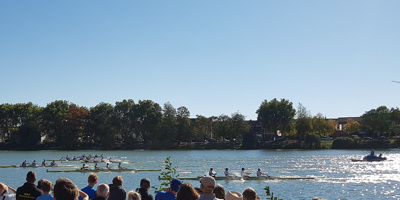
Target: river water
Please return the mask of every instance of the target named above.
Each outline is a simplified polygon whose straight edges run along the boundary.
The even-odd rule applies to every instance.
[[[0,151],[0,165],[21,164],[25,159],[29,162],[36,160],[39,164],[44,159],[58,159],[67,155],[72,156],[101,154],[119,157],[114,159],[120,159],[124,167],[136,169],[162,169],[166,155],[171,156],[172,164],[176,166],[181,177],[192,177],[207,174],[211,166],[218,175],[223,175],[223,171],[227,167],[234,173],[238,175],[243,166],[247,172],[252,172],[251,176],[256,176],[256,170],[260,168],[271,176],[308,177],[316,177],[311,180],[246,180],[220,180],[216,182],[224,186],[226,190],[232,190],[241,192],[248,187],[254,188],[263,200],[266,196],[263,188],[269,186],[274,195],[285,200],[311,200],[314,196],[331,200],[336,199],[346,200],[369,199],[400,199],[400,149],[391,149],[389,150],[375,150],[376,154],[383,153],[389,160],[381,162],[351,162],[351,158],[360,159],[370,151],[360,150],[188,150],[166,151],[133,150],[127,151]],[[23,185],[28,171],[32,170],[36,172],[39,179],[43,178],[54,182],[61,177],[66,177],[72,180],[80,189],[87,185],[87,177],[90,173],[72,172],[62,172],[54,173],[46,172],[45,168],[11,168],[0,168],[0,181],[15,188]],[[114,176],[121,175],[124,180],[123,187],[128,191],[139,187],[140,178],[149,177],[152,185],[159,186],[161,182],[156,178],[160,175],[160,171],[142,171],[140,172],[114,172],[108,173],[102,172],[98,173],[99,177],[98,183],[111,183]],[[77,169],[82,163],[63,163],[57,162],[61,165],[74,165]],[[183,181],[192,183],[195,187],[199,187],[199,182],[194,180]],[[57,167],[48,170],[58,170],[63,168]],[[110,164],[116,168],[118,164]],[[106,164],[100,164],[103,168]]]

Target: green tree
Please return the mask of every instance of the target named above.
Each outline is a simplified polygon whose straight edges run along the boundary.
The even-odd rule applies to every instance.
[[[114,110],[113,105],[106,103],[100,103],[94,107],[91,107],[89,111],[89,118],[85,128],[85,133],[84,142],[92,145],[101,147],[105,149],[109,149],[115,145],[115,139],[116,135],[114,126],[115,122],[113,114]]]
[[[292,106],[292,103],[285,99],[281,99],[279,102],[276,98],[270,101],[264,100],[261,104],[259,108],[256,112],[258,115],[258,120],[264,128],[265,128],[270,132],[276,132],[278,129],[282,132],[289,132],[290,130],[291,124],[293,120],[295,115],[295,111]]]
[[[164,104],[164,107],[161,122],[158,124],[157,129],[157,139],[160,141],[174,141],[177,135],[177,126],[176,109],[168,102]]]
[[[162,110],[160,106],[156,103],[150,100],[139,100],[138,104],[135,105],[135,121],[134,119],[136,134],[137,134],[139,138],[143,139],[145,143],[151,141],[155,134],[157,124],[161,121],[162,115]]]
[[[300,103],[299,104],[296,114],[295,127],[297,131],[297,137],[299,138],[303,138],[309,133],[312,131],[312,126],[311,124],[312,120],[310,112]]]
[[[124,100],[120,102],[116,102],[114,109],[113,115],[115,116],[113,123],[114,130],[122,142],[130,144],[134,143],[135,138],[137,141],[138,137],[136,133],[135,135],[135,122],[136,118],[135,115],[135,111],[136,105],[132,99],[128,99],[130,100]]]
[[[389,135],[392,129],[394,124],[391,120],[391,116],[390,111],[386,106],[381,106],[376,109],[372,109],[364,114],[362,117],[361,123],[362,125],[368,133],[372,136]]]
[[[229,133],[228,138],[233,139],[239,137],[243,137],[244,135],[244,134],[248,133],[250,129],[250,125],[245,121],[245,116],[241,114],[238,112],[231,114],[231,122],[232,130],[230,134]]]
[[[330,129],[328,122],[324,116],[320,113],[317,114],[317,115],[312,118],[312,132],[321,136],[327,136],[329,133],[329,127]]]
[[[182,106],[178,108],[177,109],[177,115],[176,113],[177,119],[177,138],[181,140],[189,139],[193,137],[193,133],[191,121],[189,117],[190,117],[190,113],[188,109],[186,107]]]
[[[230,134],[232,133],[231,120],[229,117],[230,116],[225,115],[221,114],[223,115],[218,116],[215,121],[214,124],[215,124],[213,127],[213,137],[220,138],[218,139],[230,138]]]
[[[78,107],[74,104],[67,102],[69,101],[56,100],[56,101],[49,103],[44,109],[42,113],[43,118],[44,134],[45,135],[47,140],[49,141],[53,141],[63,146],[66,146],[65,142],[67,141],[62,137],[66,127],[67,117],[69,110],[69,108],[74,108]]]
[[[213,130],[212,120],[214,117],[207,118],[207,117],[200,115],[196,115],[196,117],[194,127],[194,132],[195,136],[203,139],[210,138],[212,138],[212,128]]]

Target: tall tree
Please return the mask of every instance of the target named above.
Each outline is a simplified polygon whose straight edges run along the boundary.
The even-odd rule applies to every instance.
[[[162,110],[160,106],[156,103],[150,100],[139,100],[138,104],[135,105],[135,126],[138,136],[144,140],[144,142],[149,142],[155,134],[156,127],[159,122],[161,121],[162,115]]]
[[[239,137],[243,137],[244,135],[244,134],[248,133],[250,129],[250,125],[245,121],[245,116],[241,114],[238,112],[231,114],[231,123],[232,129],[231,133],[228,137],[228,138],[233,139]]]
[[[124,100],[121,102],[116,102],[114,109],[115,120],[115,124],[114,125],[116,133],[121,137],[123,141],[129,144],[134,142],[135,139],[137,139],[137,135],[135,133],[135,119],[136,121],[135,111],[136,105],[132,99],[128,99],[130,100]]]
[[[196,115],[196,117],[194,127],[194,133],[196,136],[197,137],[204,139],[208,138],[212,138],[212,121],[213,117],[208,118],[204,116],[200,115]]]
[[[343,127],[344,132],[347,134],[357,133],[361,131],[361,126],[359,122],[352,120],[354,119],[349,118],[347,121],[347,122]]]
[[[177,109],[177,115],[176,113],[177,119],[177,138],[181,140],[186,140],[192,138],[193,134],[191,121],[190,118],[190,113],[187,107],[182,106],[178,108]]]
[[[276,132],[278,129],[282,132],[286,132],[290,131],[290,126],[295,115],[295,111],[292,106],[292,103],[285,99],[281,99],[279,102],[275,97],[274,99],[270,101],[264,100],[261,104],[259,108],[256,112],[258,115],[258,120],[264,128],[265,128],[270,132]]]
[[[311,132],[312,128],[311,121],[311,115],[309,111],[300,103],[299,102],[298,108],[296,114],[295,127],[297,131],[297,137],[303,139],[307,134]]]
[[[69,101],[56,100],[56,101],[49,103],[44,109],[42,113],[44,126],[44,134],[49,141],[54,141],[59,144],[64,144],[63,133],[64,132],[67,119],[68,111],[69,113],[69,108],[76,108],[76,105],[68,102]]]
[[[86,125],[84,141],[89,144],[91,144],[95,146],[99,146],[103,148],[109,148],[114,147],[116,134],[115,132],[113,114],[114,109],[112,105],[107,103],[100,103],[94,107],[90,108],[89,113],[89,119]]]
[[[158,124],[157,129],[157,139],[160,141],[174,141],[177,135],[177,128],[176,109],[168,102],[164,104],[164,107],[162,111],[162,118],[160,123]]]

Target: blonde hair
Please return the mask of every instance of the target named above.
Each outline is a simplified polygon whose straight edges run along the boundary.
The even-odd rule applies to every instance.
[[[4,195],[4,194],[8,193],[8,187],[4,184],[0,182],[0,195]]]
[[[141,195],[139,193],[132,190],[133,191],[129,191],[127,195],[128,196],[128,200],[141,200]]]

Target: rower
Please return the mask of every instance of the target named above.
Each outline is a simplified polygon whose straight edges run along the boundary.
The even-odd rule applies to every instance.
[[[34,166],[36,166],[36,160],[34,160],[31,165]]]
[[[22,167],[26,167],[26,160],[22,162],[24,163],[21,164]]]
[[[249,176],[250,173],[246,172],[245,173],[245,168],[242,168],[241,172],[241,176],[244,177]]]
[[[81,170],[87,170],[88,169],[87,165],[86,167],[84,163],[83,166],[82,165]]]
[[[266,173],[261,172],[260,168],[258,168],[257,175],[257,177],[263,177],[261,176],[266,175]]]
[[[70,160],[69,156],[67,154],[66,159],[66,160]]]
[[[106,168],[109,169],[111,169],[111,166],[110,168],[109,164],[108,162]]]
[[[225,167],[225,172],[224,173],[225,177],[228,177],[233,174],[229,172],[227,167],[226,169]]]
[[[98,167],[98,166],[97,162],[95,165],[95,169],[99,169],[99,170],[103,168]]]
[[[55,160],[53,160],[50,165],[51,166],[56,166]]]
[[[119,162],[118,168],[121,169],[127,169],[121,166],[121,162]]]
[[[213,170],[213,168],[210,168],[209,175],[210,176],[215,177],[216,175],[216,174]]]
[[[44,159],[41,165],[42,167],[46,167],[46,164],[45,159]]]

